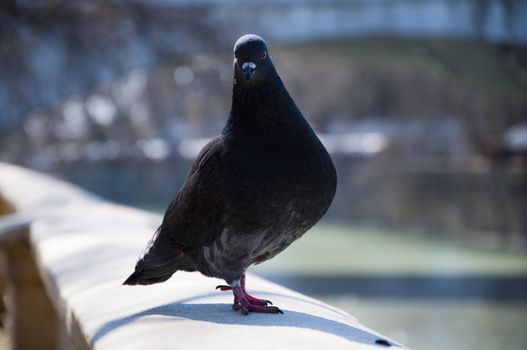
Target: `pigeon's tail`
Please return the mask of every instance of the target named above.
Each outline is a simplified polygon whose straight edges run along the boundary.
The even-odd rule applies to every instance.
[[[193,270],[185,260],[187,260],[183,251],[179,250],[169,256],[156,254],[152,252],[148,252],[145,256],[138,261],[136,265],[135,270],[123,283],[123,285],[148,285],[163,282],[170,278],[173,274],[179,270]]]
[[[135,267],[135,271],[124,281],[123,285],[146,285],[158,283],[165,281],[170,278],[173,274],[179,270],[191,271],[195,271],[195,265],[190,257],[187,256],[183,247],[176,245],[163,237],[158,231],[149,243],[145,253],[139,260]]]
[[[146,275],[143,270],[135,270],[123,283],[123,285],[146,285],[158,283],[165,281],[172,276],[172,275],[175,271],[169,274],[163,276],[153,277],[149,277],[147,273]]]

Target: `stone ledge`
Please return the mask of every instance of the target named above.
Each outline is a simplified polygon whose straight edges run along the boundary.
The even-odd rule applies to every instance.
[[[75,348],[116,349],[145,349],[188,348],[197,349],[228,348],[236,344],[248,349],[317,349],[324,347],[331,349],[377,349],[400,346],[394,342],[360,324],[356,319],[333,307],[250,274],[246,277],[249,291],[261,297],[271,299],[284,311],[284,315],[253,314],[243,316],[231,310],[232,294],[217,291],[213,288],[224,281],[204,277],[197,273],[177,273],[165,283],[144,287],[120,286],[132,269],[138,256],[160,221],[160,217],[143,211],[106,202],[74,186],[38,173],[7,164],[0,164],[0,195],[33,222],[30,227],[29,237],[32,254],[49,297]]]

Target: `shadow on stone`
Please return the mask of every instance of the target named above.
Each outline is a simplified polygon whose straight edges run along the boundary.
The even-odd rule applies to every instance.
[[[166,304],[108,322],[98,329],[91,342],[93,346],[106,335],[118,328],[145,316],[170,316],[180,319],[186,319],[219,324],[250,326],[289,327],[311,329],[332,334],[350,341],[365,344],[389,346],[393,345],[398,346],[390,341],[381,338],[377,335],[341,322],[301,312],[284,309],[285,315],[251,314],[247,317],[231,310],[231,305],[223,303],[188,303],[191,301],[214,295],[215,294],[202,295],[172,303]]]

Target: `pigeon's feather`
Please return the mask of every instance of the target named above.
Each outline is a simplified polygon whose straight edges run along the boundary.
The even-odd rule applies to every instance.
[[[161,231],[158,229],[148,244],[146,249],[143,255],[136,264],[134,272],[127,279],[123,284],[128,285],[144,284],[144,285],[162,282],[171,277],[173,273],[179,270],[183,270],[183,264],[184,253],[182,249],[167,240],[168,236],[160,235]]]
[[[223,212],[224,208],[223,197],[223,183],[221,153],[223,148],[222,137],[218,137],[207,144],[200,153],[194,162],[187,180],[177,196],[170,204],[165,214],[160,230],[180,245],[187,247],[193,247],[210,246],[214,240],[223,231]]]
[[[189,248],[211,245],[214,240],[223,230],[222,217],[222,188],[220,172],[221,164],[219,160],[222,147],[220,136],[208,143],[199,154],[192,167],[187,180],[175,199],[171,203],[165,214],[162,223],[148,244],[143,255],[136,264],[135,271],[124,283],[129,285],[138,284],[149,284],[161,282],[167,279],[177,270],[196,271],[195,264],[187,254]]]

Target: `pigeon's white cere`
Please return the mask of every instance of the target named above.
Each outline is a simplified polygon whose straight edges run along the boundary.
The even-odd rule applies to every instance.
[[[256,64],[252,62],[245,62],[244,64],[243,62],[242,69],[243,69],[245,70],[248,66],[249,68],[254,70],[256,68]]]

